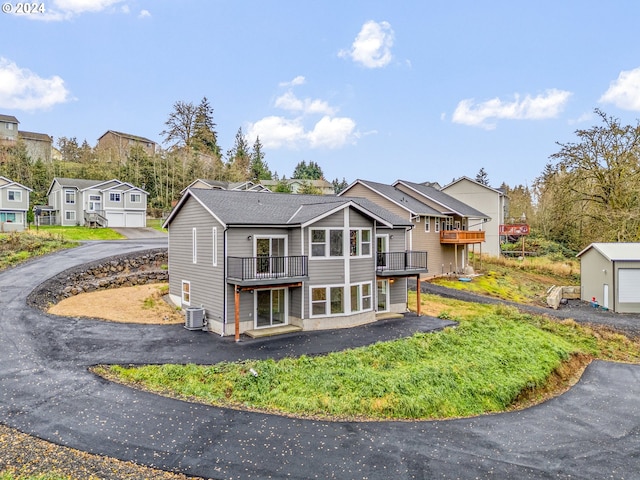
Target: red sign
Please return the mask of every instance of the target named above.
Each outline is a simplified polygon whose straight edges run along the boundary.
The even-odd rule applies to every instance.
[[[501,224],[499,228],[499,234],[501,235],[514,236],[518,236],[527,235],[530,233],[529,224]]]

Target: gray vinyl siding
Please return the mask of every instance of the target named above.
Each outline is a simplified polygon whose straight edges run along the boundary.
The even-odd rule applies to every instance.
[[[137,190],[131,190],[124,193],[124,208],[131,210],[146,210],[147,195],[145,192]],[[136,194],[140,196],[140,202],[131,202],[131,194]]]
[[[171,294],[182,297],[182,281],[190,281],[190,306],[204,306],[208,319],[220,321],[223,317],[224,308],[223,287],[225,281],[224,276],[224,229],[197,201],[190,199],[182,206],[180,214],[176,216],[169,226],[169,267],[170,289]],[[217,227],[217,266],[213,266],[213,226]],[[193,264],[193,228],[196,228],[197,248],[197,262]]]
[[[348,191],[344,192],[341,196],[348,197],[358,197],[365,198],[371,201],[402,218],[409,218],[410,214],[408,210],[391,201],[359,183],[352,186]]]
[[[389,301],[390,305],[399,304],[406,305],[408,300],[407,289],[407,278],[397,278],[394,283],[389,285]]]

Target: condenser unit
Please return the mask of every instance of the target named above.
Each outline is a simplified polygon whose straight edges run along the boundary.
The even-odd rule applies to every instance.
[[[185,314],[185,328],[189,330],[200,330],[204,329],[205,323],[205,312],[204,308],[198,307],[187,307]]]

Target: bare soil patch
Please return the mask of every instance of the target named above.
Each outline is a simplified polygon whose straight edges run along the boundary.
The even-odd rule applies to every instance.
[[[79,294],[63,300],[50,308],[47,312],[55,315],[76,317],[97,318],[115,322],[147,324],[175,324],[184,322],[184,316],[163,298],[167,291],[167,283],[161,283],[102,290]]]

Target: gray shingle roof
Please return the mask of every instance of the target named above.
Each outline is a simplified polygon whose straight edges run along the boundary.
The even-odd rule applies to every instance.
[[[0,121],[8,123],[19,123],[19,122],[15,116],[7,115],[0,114]]]
[[[398,180],[395,184],[401,183],[413,189],[420,194],[444,207],[443,213],[456,213],[464,217],[473,218],[490,218],[489,216],[460,201],[432,186],[402,180]]]
[[[411,226],[411,223],[365,199],[354,197],[339,197],[327,195],[298,195],[274,193],[263,194],[256,192],[210,189],[190,189],[167,220],[169,224],[189,194],[193,196],[222,221],[227,225],[302,225],[337,208],[345,206],[351,202],[370,214],[381,219],[386,223],[396,226]]]
[[[367,186],[405,208],[415,215],[438,216],[442,213],[425,204],[393,186],[376,182],[359,179],[359,182]]]

